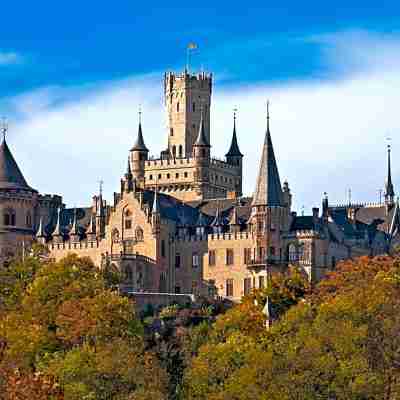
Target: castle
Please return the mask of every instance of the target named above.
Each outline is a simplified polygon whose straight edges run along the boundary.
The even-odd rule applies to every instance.
[[[89,257],[100,267],[108,266],[124,272],[124,282],[120,289],[130,292],[190,293],[225,297],[236,301],[253,289],[265,286],[270,271],[284,271],[290,264],[299,266],[311,281],[317,281],[340,260],[362,255],[373,255],[388,252],[399,240],[400,216],[391,177],[390,147],[388,151],[387,179],[385,185],[385,201],[381,204],[358,204],[330,205],[325,194],[321,210],[313,207],[311,216],[298,215],[291,209],[292,195],[287,182],[281,183],[271,137],[269,112],[257,179],[252,197],[242,197],[242,172],[243,156],[240,152],[234,117],[231,144],[224,161],[211,157],[210,114],[211,110],[212,76],[204,73],[194,75],[185,71],[181,74],[167,73],[164,78],[165,103],[168,116],[168,148],[162,151],[159,158],[150,158],[140,119],[136,140],[129,152],[127,168],[121,179],[119,192],[114,194],[113,204],[107,204],[100,189],[88,208],[66,209],[61,196],[40,194],[28,185],[9,149],[5,137],[0,147],[0,261],[6,265],[11,256],[25,251],[34,240],[46,245],[51,258],[58,260],[70,253]]]

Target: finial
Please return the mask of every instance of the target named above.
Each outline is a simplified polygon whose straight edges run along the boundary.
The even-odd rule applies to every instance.
[[[140,103],[139,105],[138,113],[139,117],[139,124],[141,124],[142,111],[142,107]]]
[[[2,117],[1,122],[1,124],[0,129],[3,137],[3,141],[7,140],[6,139],[6,135],[8,131],[8,125],[6,117]]]
[[[233,114],[234,126],[234,130],[236,127],[236,123],[237,111],[238,111],[237,107],[234,107],[233,110]]]
[[[270,117],[269,108],[270,102],[271,101],[267,100],[267,117],[268,121]]]

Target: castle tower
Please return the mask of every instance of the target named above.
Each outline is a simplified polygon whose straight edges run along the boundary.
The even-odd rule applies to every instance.
[[[289,211],[285,205],[283,193],[276,161],[271,138],[269,123],[269,108],[267,105],[267,126],[255,191],[252,202],[252,213],[251,222],[256,235],[256,241],[255,258],[258,263],[264,263],[270,259],[277,259],[278,255],[282,254],[281,231],[288,229],[285,225]]]
[[[165,104],[167,109],[168,119],[168,149],[171,156],[175,158],[190,157],[192,153],[192,148],[197,136],[200,127],[201,113],[203,112],[204,127],[205,135],[208,143],[210,143],[210,112],[212,85],[212,75],[203,73],[196,75],[192,75],[186,71],[182,74],[177,75],[171,72],[165,74],[164,79],[164,86]]]
[[[391,176],[391,147],[392,146],[388,145],[387,150],[387,177],[385,185],[385,204],[389,207],[393,206],[394,202],[395,194]]]
[[[139,122],[137,138],[133,146],[130,151],[130,164],[131,171],[133,178],[137,180],[137,182],[144,184],[145,165],[145,161],[147,160],[149,151],[146,146],[144,142],[142,130],[141,119],[141,112],[139,112]]]

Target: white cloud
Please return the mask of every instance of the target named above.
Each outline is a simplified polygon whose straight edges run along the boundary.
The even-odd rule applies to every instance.
[[[17,64],[21,62],[22,61],[22,57],[18,54],[14,52],[4,52],[0,51],[0,66],[5,65]]]
[[[253,190],[265,128],[265,104],[267,98],[271,99],[271,127],[274,145],[282,180],[287,178],[292,189],[296,207],[318,205],[324,191],[328,191],[331,201],[344,202],[346,190],[351,187],[353,201],[377,201],[379,189],[383,187],[386,169],[385,137],[390,133],[394,150],[393,171],[396,189],[400,190],[400,163],[396,163],[396,155],[400,150],[398,109],[400,80],[400,59],[392,49],[400,46],[400,41],[373,38],[374,45],[370,47],[371,39],[359,40],[353,52],[341,45],[341,35],[331,38],[326,58],[339,65],[352,65],[352,73],[338,80],[326,81],[294,82],[278,85],[257,84],[230,88],[216,86],[213,97],[212,131],[213,155],[222,157],[229,146],[232,128],[232,108],[239,106],[238,123],[239,144],[244,155],[244,190],[249,195]],[[29,183],[42,192],[61,193],[69,205],[90,203],[90,196],[96,192],[99,179],[105,179],[105,191],[111,200],[113,190],[118,190],[119,180],[126,167],[126,159],[137,132],[137,111],[140,103],[143,110],[143,126],[146,144],[156,156],[165,147],[167,142],[162,93],[162,74],[152,74],[94,87],[66,89],[50,88],[11,99],[9,103],[18,119],[11,128],[9,141],[16,157]],[[378,53],[373,56],[364,54],[363,61],[352,64],[351,54],[366,52]],[[384,59],[380,64],[368,60],[381,58],[378,52],[382,47]]]

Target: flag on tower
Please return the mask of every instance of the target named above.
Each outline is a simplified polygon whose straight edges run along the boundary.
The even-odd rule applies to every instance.
[[[188,44],[188,49],[193,50],[193,49],[197,49],[197,44],[193,42],[192,42]]]

